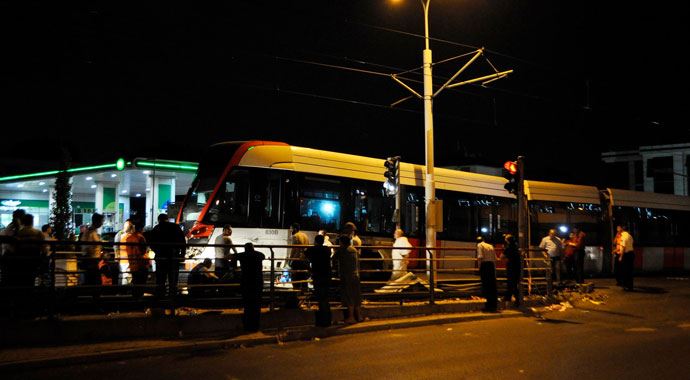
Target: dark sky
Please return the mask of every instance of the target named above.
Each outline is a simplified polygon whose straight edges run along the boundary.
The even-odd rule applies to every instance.
[[[389,0],[347,1],[228,1],[211,9],[187,3],[67,2],[4,2],[0,15],[3,31],[3,167],[12,171],[11,158],[49,160],[57,158],[60,146],[66,146],[78,163],[108,160],[121,155],[197,160],[207,145],[220,141],[254,139],[285,141],[291,144],[378,157],[401,155],[405,161],[424,163],[423,113],[420,100],[409,100],[394,108],[388,106],[409,93],[385,75],[421,67],[423,21],[420,1],[405,0],[394,6]],[[480,162],[497,165],[520,154],[527,156],[529,178],[597,184],[602,174],[597,170],[601,150],[690,140],[684,112],[688,107],[688,69],[682,55],[688,34],[687,12],[682,2],[626,3],[595,1],[468,1],[432,0],[430,15],[431,48],[436,62],[463,55],[483,45],[487,57],[498,70],[514,69],[516,73],[485,88],[473,85],[445,91],[434,102],[436,162],[438,166]],[[439,86],[468,59],[462,58],[434,66],[434,83]],[[492,69],[482,57],[461,79],[492,73]],[[405,75],[416,90],[422,92],[421,76],[416,71]]]

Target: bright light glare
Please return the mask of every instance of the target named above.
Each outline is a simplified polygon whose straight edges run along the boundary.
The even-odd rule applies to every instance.
[[[394,195],[397,191],[397,186],[393,183],[389,181],[385,181],[383,184],[384,189],[385,189],[387,194],[390,195]]]
[[[484,227],[483,227],[480,229],[482,233],[486,233],[488,232],[488,228]]]
[[[559,226],[559,229],[561,233],[567,233],[568,231],[568,227],[564,225],[560,225],[562,226]]]
[[[323,202],[320,207],[320,211],[324,214],[329,216],[333,216],[335,210],[335,206],[333,203],[329,202]]]
[[[88,181],[92,180],[94,178],[90,176],[87,176],[85,179]]]

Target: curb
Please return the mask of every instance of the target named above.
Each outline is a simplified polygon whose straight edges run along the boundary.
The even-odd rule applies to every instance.
[[[518,317],[527,315],[521,312],[510,310],[504,310],[499,313],[492,314],[478,313],[469,313],[465,315],[437,316],[428,316],[403,320],[377,320],[351,325],[344,326],[340,325],[326,328],[317,328],[310,326],[299,326],[287,329],[274,335],[266,335],[258,337],[243,337],[220,340],[212,340],[183,343],[173,343],[167,346],[100,351],[59,357],[0,363],[0,372],[32,369],[90,363],[96,361],[112,361],[168,354],[235,348],[242,346],[253,346],[265,344],[304,340],[361,333],[432,325]]]

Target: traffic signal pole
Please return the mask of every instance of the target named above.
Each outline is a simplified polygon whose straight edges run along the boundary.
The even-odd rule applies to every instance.
[[[519,247],[522,249],[526,256],[528,255],[529,241],[528,207],[524,189],[525,168],[524,157],[522,156],[518,156],[517,161],[517,195],[518,217],[518,237]]]

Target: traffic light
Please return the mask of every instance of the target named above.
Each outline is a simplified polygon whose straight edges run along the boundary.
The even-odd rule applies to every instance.
[[[508,182],[503,186],[507,191],[512,194],[517,194],[518,188],[518,175],[519,177],[518,169],[518,165],[517,161],[508,161],[504,163],[503,170],[503,174],[504,178],[508,179]]]
[[[388,195],[394,195],[397,193],[399,186],[399,177],[400,171],[399,166],[400,156],[396,156],[394,157],[388,157],[384,163],[387,170],[383,173],[387,180],[385,181],[383,186],[386,191]]]

